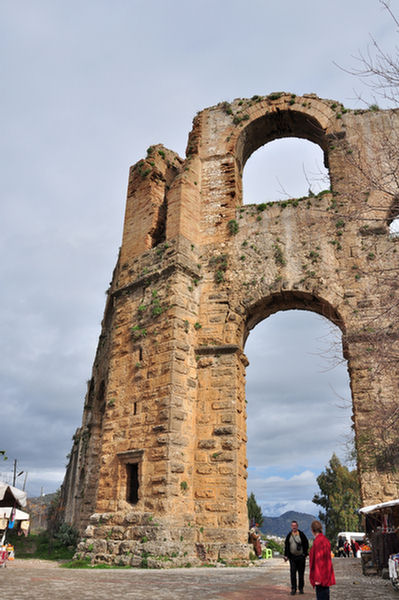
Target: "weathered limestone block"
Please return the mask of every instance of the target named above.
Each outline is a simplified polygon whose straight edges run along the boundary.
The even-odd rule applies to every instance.
[[[88,552],[91,547],[91,543],[92,545],[92,551],[95,555],[96,554],[106,553],[108,544],[107,544],[106,540],[99,539],[95,539],[91,541],[87,539],[86,545],[86,549]]]
[[[120,544],[119,542],[113,541],[108,541],[107,544],[107,553],[112,555],[116,555],[119,554]]]

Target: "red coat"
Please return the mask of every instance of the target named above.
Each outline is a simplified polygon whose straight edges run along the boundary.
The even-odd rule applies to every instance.
[[[317,584],[328,587],[335,584],[335,577],[331,557],[331,548],[330,543],[326,537],[320,532],[315,538],[314,542],[309,554],[309,566],[310,568],[309,577],[310,582],[313,587]]]

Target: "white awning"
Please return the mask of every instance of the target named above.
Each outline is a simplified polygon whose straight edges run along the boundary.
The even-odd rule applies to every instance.
[[[337,537],[344,537],[348,539],[351,538],[356,539],[354,538],[359,538],[364,537],[365,533],[361,532],[351,532],[346,531],[342,532],[337,533]]]
[[[17,502],[24,508],[27,504],[27,493],[17,488],[12,486],[7,483],[0,481],[0,501],[3,500],[8,488],[11,493]]]
[[[19,509],[15,509],[15,520],[29,520],[30,518],[29,514]],[[0,518],[9,518],[12,510],[13,510],[13,507],[0,507]]]
[[[364,507],[360,509],[359,510],[360,513],[365,514],[369,514],[378,511],[378,510],[390,507],[399,505],[399,499],[394,499],[396,500],[389,501],[382,503],[377,504]]]

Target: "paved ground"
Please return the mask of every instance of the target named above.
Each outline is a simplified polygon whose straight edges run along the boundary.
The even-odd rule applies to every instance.
[[[264,560],[262,566],[250,568],[203,568],[160,570],[70,570],[59,568],[55,563],[18,559],[4,568],[0,568],[0,597],[9,600],[116,600],[121,598],[131,600],[277,600],[290,597],[289,576],[289,567],[280,559]],[[399,594],[393,590],[389,582],[376,577],[364,577],[361,573],[359,559],[334,559],[337,585],[331,589],[331,600],[380,600],[399,599]],[[305,600],[314,600],[315,594],[308,584],[304,596],[296,596]]]

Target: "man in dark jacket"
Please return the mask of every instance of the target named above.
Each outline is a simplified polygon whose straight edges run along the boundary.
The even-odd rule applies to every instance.
[[[285,543],[284,559],[290,561],[291,593],[291,595],[295,595],[298,587],[300,595],[304,593],[304,575],[306,559],[308,552],[309,544],[306,535],[298,529],[298,525],[297,521],[291,521],[291,532],[286,536]],[[297,581],[297,572],[298,574],[298,584]]]

